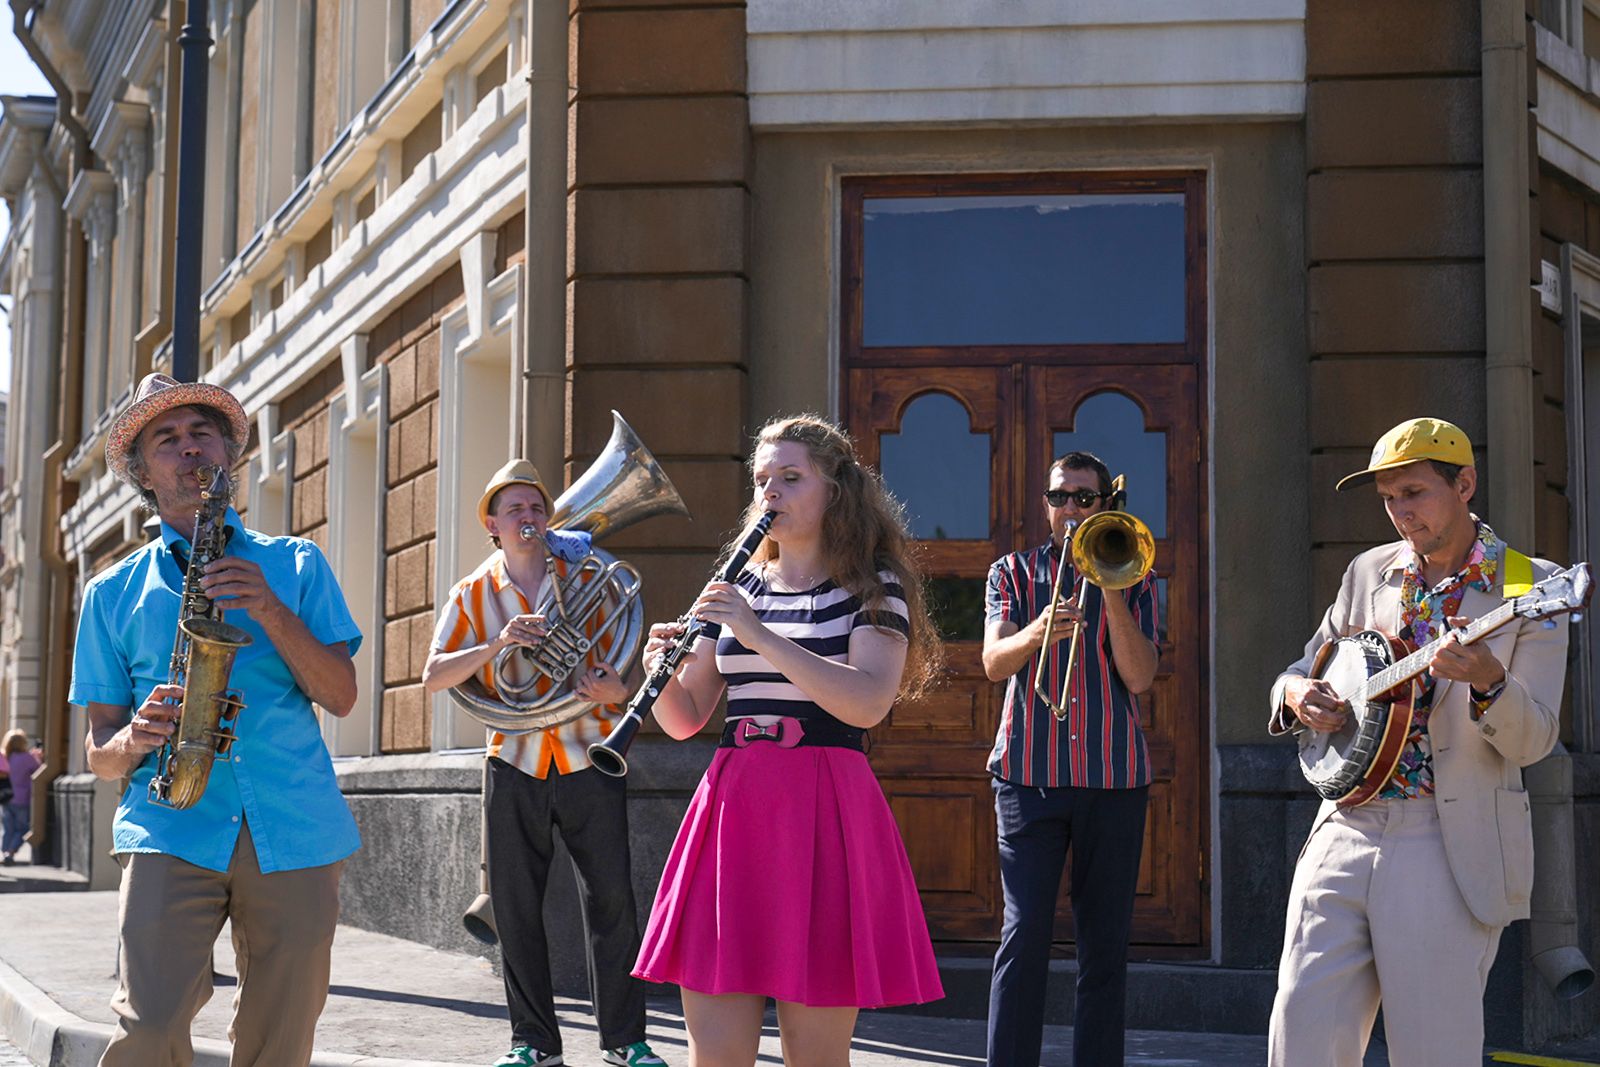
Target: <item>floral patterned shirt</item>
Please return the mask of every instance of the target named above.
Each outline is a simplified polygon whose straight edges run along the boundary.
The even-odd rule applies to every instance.
[[[1441,635],[1448,618],[1458,614],[1466,589],[1470,586],[1491,594],[1496,594],[1505,545],[1487,524],[1477,519],[1477,536],[1464,568],[1429,590],[1423,583],[1420,560],[1413,554],[1401,556],[1405,566],[1401,591],[1400,636],[1419,648]],[[1392,778],[1379,795],[1379,799],[1404,799],[1433,796],[1434,788],[1432,749],[1428,726],[1434,689],[1434,677],[1426,671],[1412,682],[1416,689],[1415,709],[1411,729]]]

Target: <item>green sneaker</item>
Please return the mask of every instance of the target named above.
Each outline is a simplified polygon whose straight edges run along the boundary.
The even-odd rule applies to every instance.
[[[560,1067],[565,1063],[561,1053],[544,1054],[528,1045],[519,1045],[514,1047],[497,1061],[491,1067]]]
[[[614,1067],[666,1067],[664,1060],[655,1053],[645,1041],[639,1041],[624,1047],[604,1050],[602,1056],[603,1062]]]

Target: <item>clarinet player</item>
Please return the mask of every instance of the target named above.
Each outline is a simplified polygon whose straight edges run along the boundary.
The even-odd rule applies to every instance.
[[[331,570],[314,542],[251,532],[229,506],[222,554],[190,574],[189,556],[202,498],[196,472],[203,466],[233,467],[243,450],[250,425],[238,401],[220,386],[180,383],[158,373],[146,377],[107,437],[106,462],[161,520],[160,535],[95,577],[83,594],[69,700],[88,709],[88,767],[102,779],[130,778],[113,823],[113,849],[121,863],[120,984],[111,1004],[119,1021],[101,1067],[185,1067],[193,1061],[189,1024],[211,994],[211,948],[226,918],[231,920],[239,974],[232,1027],[234,1067],[290,1067],[309,1063],[317,1020],[327,996],[341,862],[360,845],[356,824],[337,786],[312,703],[337,716],[348,715],[358,695],[352,656],[361,639]],[[234,661],[229,685],[244,699],[231,752],[215,763],[198,801],[184,809],[164,805],[150,796],[156,753],[173,734],[183,688],[170,684],[169,661],[187,579],[251,639]]]

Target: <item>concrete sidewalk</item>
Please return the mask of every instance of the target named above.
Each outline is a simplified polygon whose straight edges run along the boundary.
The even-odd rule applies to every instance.
[[[509,1045],[503,986],[484,959],[435,950],[416,943],[342,926],[335,941],[330,996],[318,1028],[316,1067],[450,1067],[491,1064]],[[110,1034],[113,1020],[108,1004],[114,988],[117,898],[112,892],[14,892],[0,896],[0,1036],[15,1044],[35,1064],[56,1067],[93,1067]],[[885,1067],[892,1064],[982,1065],[986,1027],[982,1021],[931,1018],[883,1012],[865,1012],[857,1028],[851,1062],[858,1067]],[[1129,1034],[1127,1062],[1137,1065],[1259,1067],[1267,1062],[1264,1037],[1141,1031]],[[226,1067],[233,982],[225,977],[194,1023],[196,1065]],[[684,1067],[687,1059],[684,1025],[677,997],[657,997],[650,1001],[649,1040],[673,1067]],[[562,999],[559,1003],[568,1065],[600,1067],[595,1028],[586,1002]],[[1071,1029],[1047,1027],[1044,1055],[1046,1064],[1071,1063]],[[777,1032],[769,1012],[759,1063],[782,1063]],[[233,975],[232,948],[225,931],[217,950],[218,970]],[[1367,1059],[1368,1067],[1382,1067],[1387,1062],[1379,1046]]]

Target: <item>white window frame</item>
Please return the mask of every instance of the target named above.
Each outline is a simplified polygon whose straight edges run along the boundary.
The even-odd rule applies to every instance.
[[[1575,560],[1585,558],[1600,539],[1600,489],[1593,486],[1589,478],[1588,459],[1600,445],[1600,374],[1587,375],[1581,323],[1586,316],[1600,328],[1600,259],[1569,243],[1563,245],[1561,255],[1563,336],[1565,351],[1564,402],[1568,434],[1569,555]],[[1572,629],[1572,640],[1578,647],[1572,694],[1574,748],[1584,753],[1600,750],[1600,724],[1597,720],[1596,696],[1600,689],[1600,637],[1591,621]]]
[[[384,545],[388,438],[387,365],[381,363],[364,371],[368,337],[360,334],[348,338],[340,348],[346,389],[329,403],[329,561],[352,615],[365,637],[355,657],[359,698],[348,717],[323,716],[323,734],[330,752],[334,757],[375,755],[380,751],[381,709],[384,689],[383,662],[385,632]]]
[[[275,403],[262,408],[258,414],[258,433],[260,448],[247,467],[249,528],[273,536],[288,535],[292,524],[294,453],[294,435],[288,431],[278,432],[279,411]]]
[[[440,350],[439,449],[435,557],[434,611],[441,610],[454,583],[479,562],[486,539],[474,505],[484,483],[512,456],[515,445],[517,374],[522,336],[520,311],[524,281],[520,263],[490,280],[497,235],[489,232],[476,235],[461,251],[465,301],[442,320]],[[484,727],[457,709],[447,692],[432,695],[432,746],[435,751],[483,747]]]

